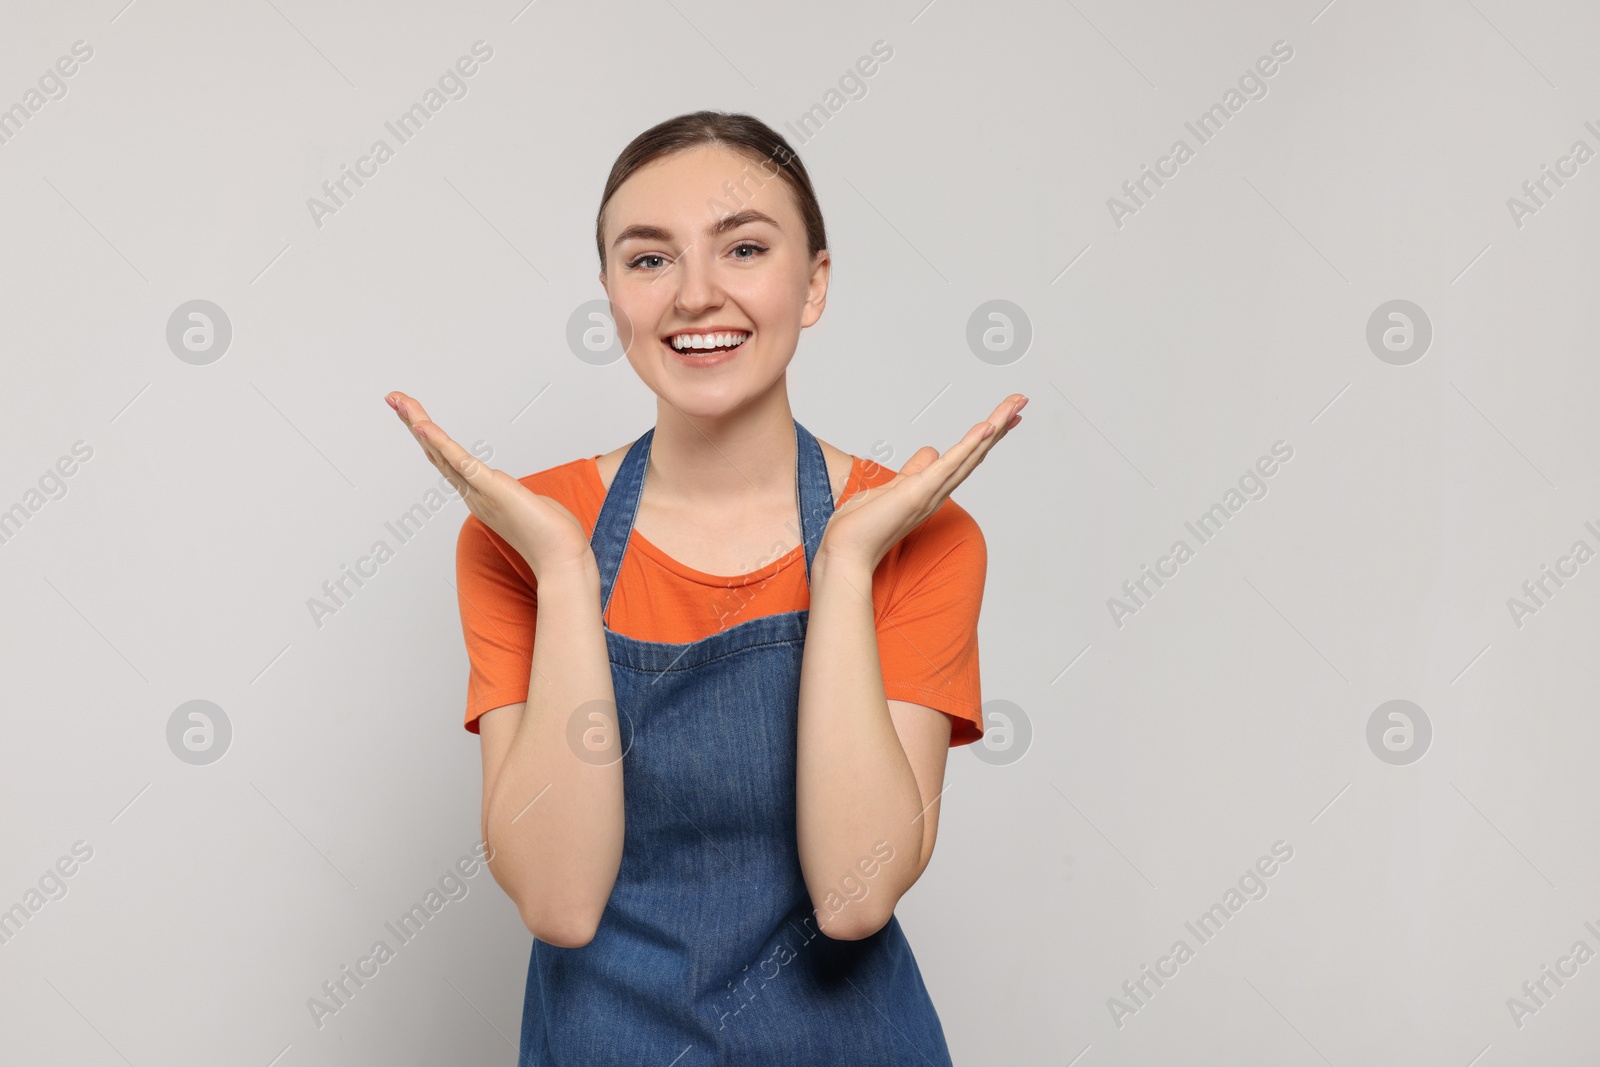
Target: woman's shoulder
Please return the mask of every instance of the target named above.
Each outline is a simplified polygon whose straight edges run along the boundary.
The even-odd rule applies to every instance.
[[[522,476],[518,480],[532,491],[545,495],[560,497],[582,492],[585,488],[589,488],[595,477],[595,464],[604,456],[589,456],[575,459]]]

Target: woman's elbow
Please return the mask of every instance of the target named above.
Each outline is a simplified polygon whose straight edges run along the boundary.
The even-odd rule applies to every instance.
[[[553,899],[548,895],[541,895],[537,900],[527,900],[521,897],[513,897],[525,927],[539,940],[556,947],[569,948],[580,948],[592,941],[598,930],[603,912],[582,901]]]
[[[879,932],[893,916],[893,901],[886,906],[869,906],[869,900],[853,901],[840,911],[827,917],[818,912],[818,928],[833,940],[849,941],[862,940]]]
[[[587,916],[564,915],[550,916],[529,908],[518,909],[525,926],[534,937],[541,941],[556,947],[569,948],[581,948],[593,940],[598,928],[598,922]]]

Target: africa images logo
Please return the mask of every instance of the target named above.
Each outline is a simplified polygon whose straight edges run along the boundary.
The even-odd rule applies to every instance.
[[[1294,49],[1283,39],[1273,42],[1270,55],[1263,55],[1237,79],[1237,87],[1231,86],[1222,94],[1221,100],[1201,112],[1193,122],[1185,121],[1184,126],[1197,142],[1193,147],[1184,137],[1176,138],[1167,154],[1156,159],[1154,169],[1145,164],[1140,175],[1123,183],[1121,189],[1126,198],[1108,197],[1106,204],[1114,228],[1121,230],[1126,217],[1137,214],[1166,182],[1179,175],[1181,167],[1195,157],[1199,149],[1221,133],[1225,125],[1251,101],[1264,99],[1269,93],[1268,81],[1294,56]]]
[[[394,158],[398,147],[408,143],[447,102],[464,98],[469,92],[468,82],[494,54],[494,49],[481,39],[472,44],[471,53],[476,59],[463,55],[437,79],[437,87],[431,86],[423,93],[421,99],[402,112],[393,122],[384,122],[385,127],[397,142],[393,147],[382,137],[375,140],[367,153],[356,160],[354,172],[348,165],[341,165],[341,175],[323,183],[322,190],[326,200],[314,196],[307,198],[306,205],[316,229],[322,229],[325,217],[336,214],[366,182],[378,174],[380,166]]]

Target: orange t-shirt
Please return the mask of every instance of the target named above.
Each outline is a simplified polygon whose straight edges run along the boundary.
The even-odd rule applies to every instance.
[[[986,545],[979,527],[969,513],[948,497],[937,511],[890,549],[873,573],[872,594],[885,698],[920,703],[952,717],[951,748],[978,740],[983,733],[977,631],[987,560]],[[682,643],[701,639],[747,619],[810,607],[802,545],[750,573],[729,577],[700,572],[671,558],[635,531],[631,533],[608,609],[608,624],[613,631],[640,640]],[[523,557],[475,515],[469,515],[458,534],[457,571],[460,617],[470,662],[465,727],[479,733],[477,718],[487,710],[526,701],[536,620],[535,578]],[[592,536],[606,493],[594,456],[573,461],[518,479],[531,491],[555,499],[568,508]],[[895,471],[854,457],[840,504],[858,490],[892,481]]]

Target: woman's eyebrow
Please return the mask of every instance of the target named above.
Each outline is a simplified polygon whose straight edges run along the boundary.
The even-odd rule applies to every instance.
[[[771,225],[775,228],[781,229],[777,221],[768,215],[759,211],[749,208],[721,216],[718,221],[707,229],[708,236],[716,236],[744,225],[755,222],[764,222]]]
[[[629,226],[622,231],[613,242],[613,248],[628,240],[671,241],[671,235],[669,231],[656,226],[641,224],[635,224]]]
[[[716,222],[707,228],[708,235],[716,236],[749,223],[763,222],[781,229],[777,221],[765,213],[752,209],[746,209],[721,216]],[[672,240],[671,232],[661,227],[647,224],[633,224],[621,231],[613,242],[613,248],[629,240],[666,241]]]

